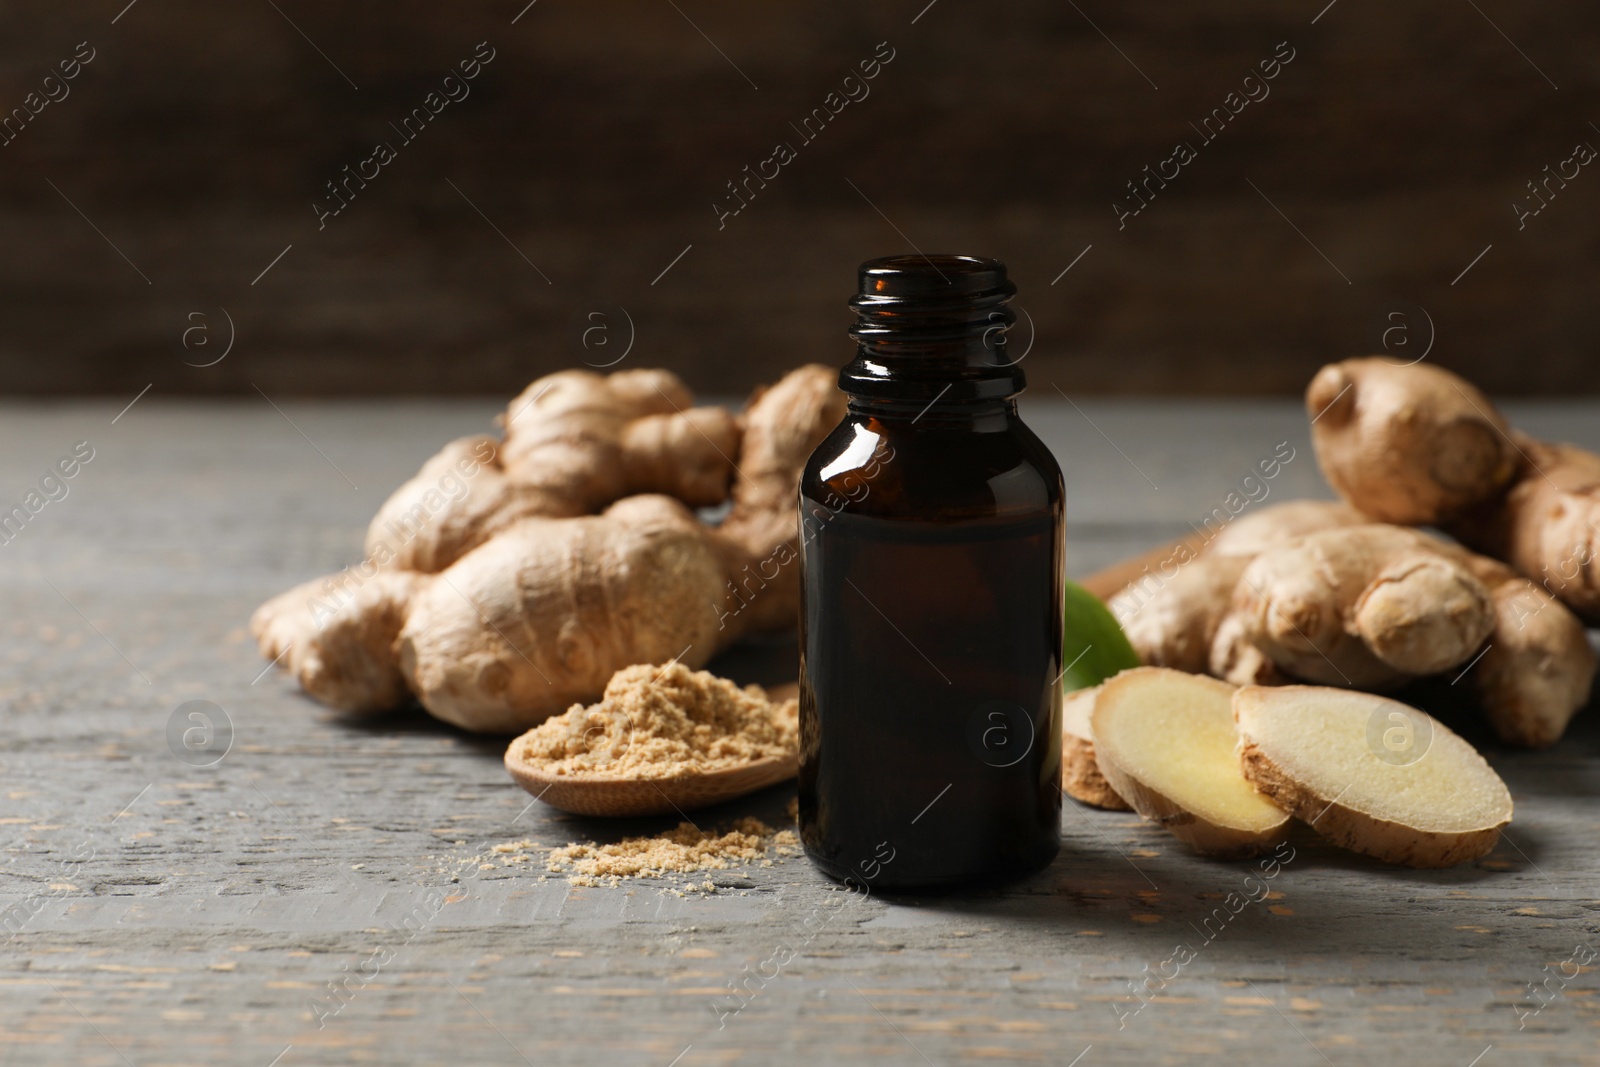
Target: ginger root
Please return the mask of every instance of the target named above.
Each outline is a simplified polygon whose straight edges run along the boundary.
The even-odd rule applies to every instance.
[[[1598,662],[1581,619],[1551,594],[1504,563],[1445,542],[1437,542],[1446,553],[1466,565],[1490,592],[1496,618],[1488,644],[1465,677],[1494,730],[1508,743],[1529,747],[1545,747],[1559,740],[1575,713],[1587,704]]]
[[[1109,605],[1145,666],[1170,668],[1191,673],[1206,673],[1210,666],[1212,646],[1228,611],[1234,588],[1251,557],[1203,554],[1178,567],[1166,582],[1140,581],[1112,597]]]
[[[1113,598],[1112,607],[1145,664],[1209,673],[1236,684],[1279,685],[1296,681],[1371,690],[1391,690],[1420,678],[1458,670],[1497,733],[1509,743],[1538,747],[1554,743],[1589,695],[1597,661],[1580,621],[1551,595],[1504,564],[1414,529],[1371,523],[1343,504],[1305,501],[1269,507],[1237,520],[1174,573],[1148,575]]]
[[[1600,623],[1600,455],[1568,445],[1544,443],[1515,433],[1485,395],[1455,374],[1427,364],[1398,366],[1376,357],[1350,359],[1324,367],[1309,385],[1306,398],[1318,461],[1329,482],[1349,504],[1375,519],[1407,525],[1436,525],[1471,548],[1510,564],[1591,623]]]
[[[1325,477],[1342,498],[1375,520],[1403,525],[1433,525],[1505,489],[1519,469],[1519,459],[1508,435],[1509,428],[1485,395],[1459,377],[1432,364],[1397,365],[1379,356],[1346,360],[1323,367],[1306,389],[1306,407],[1312,421],[1313,443]]]
[[[1489,555],[1506,562],[1574,610],[1590,624],[1600,625],[1600,455],[1565,444],[1548,444],[1513,433],[1525,458],[1524,470],[1503,497],[1494,498],[1443,526],[1451,535]]]
[[[726,500],[740,441],[737,419],[720,406],[686,409],[693,401],[683,382],[664,370],[628,370],[607,376],[570,369],[537,379],[496,419],[506,435],[502,443],[483,435],[451,441],[383,504],[369,526],[366,545],[367,558],[382,567],[436,573],[521,518],[586,516],[625,496],[655,492],[672,496],[693,507],[718,504]]]
[[[1282,673],[1301,680],[1360,689],[1391,688],[1411,678],[1433,675],[1465,661],[1481,647],[1495,625],[1491,594],[1467,567],[1434,548],[1427,536],[1403,527],[1371,524],[1313,533],[1260,553],[1244,568],[1234,591],[1231,612],[1244,623],[1233,636],[1261,650]],[[1242,676],[1237,663],[1227,676],[1238,685],[1258,680]]]
[[[1107,602],[1145,664],[1195,673],[1209,672],[1220,630],[1224,644],[1231,648],[1237,641],[1237,627],[1228,623],[1233,592],[1246,565],[1261,552],[1309,533],[1366,522],[1359,512],[1339,504],[1321,501],[1290,501],[1247,513],[1195,545],[1190,538],[1176,544],[1158,563],[1154,574],[1148,569]],[[1263,660],[1248,677],[1266,684],[1271,665]],[[1218,668],[1216,675],[1226,677],[1232,672]]]
[[[665,372],[629,371],[602,378],[579,371],[552,375],[508,409],[506,439],[483,464],[470,491],[431,510],[432,520],[389,560],[374,554],[367,567],[303,584],[261,605],[251,623],[264,657],[282,661],[311,697],[344,711],[367,712],[394,708],[413,696],[433,715],[470,730],[523,731],[577,702],[597,699],[616,670],[636,664],[677,660],[696,668],[748,631],[792,624],[798,609],[795,484],[811,449],[843,418],[843,400],[829,368],[808,365],[757,396],[743,418],[739,476],[729,516],[716,528],[703,523],[678,499],[640,489],[672,489],[694,504],[714,502],[732,469],[733,440],[716,441],[720,417],[678,409],[689,399]],[[409,513],[408,500],[429,504],[425,488],[470,455],[481,457],[487,438],[454,442],[387,503],[380,516]],[[613,417],[599,409],[613,402],[628,415]],[[598,516],[586,511],[621,496]]]

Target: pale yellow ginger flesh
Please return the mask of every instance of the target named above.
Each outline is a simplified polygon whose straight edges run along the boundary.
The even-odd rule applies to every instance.
[[[1064,733],[1080,740],[1093,743],[1093,735],[1091,718],[1097,696],[1103,686],[1096,686],[1092,688],[1078,690],[1064,695],[1062,707],[1062,725]]]
[[[1096,761],[1091,716],[1101,685],[1064,694],[1062,706],[1062,788],[1066,794],[1081,802],[1109,810],[1130,810],[1129,806],[1106,781]]]
[[[1244,774],[1258,787],[1336,844],[1391,862],[1421,867],[1441,867],[1480,857],[1490,851],[1512,815],[1512,799],[1504,783],[1470,744],[1424,712],[1388,698],[1340,689],[1307,686],[1251,687],[1240,689],[1233,699]]]
[[[1121,673],[1102,686],[1091,717],[1096,759],[1107,781],[1138,813],[1157,822],[1205,855],[1246,856],[1267,849],[1285,838],[1289,816],[1251,786],[1239,769],[1232,709],[1233,686],[1214,679],[1163,668],[1140,668]]]
[[[798,701],[771,702],[758,686],[741,689],[732,682],[674,661],[663,666],[637,665],[616,672],[597,705],[577,704],[515,740],[511,754],[547,775],[581,777],[671,778],[726,769],[767,759],[792,758],[798,753]]]

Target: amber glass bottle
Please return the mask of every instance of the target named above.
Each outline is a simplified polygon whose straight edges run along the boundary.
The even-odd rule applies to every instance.
[[[1063,574],[1063,481],[1054,456],[1019,419],[1015,399],[1026,383],[1005,345],[1013,287],[1001,262],[971,256],[887,257],[862,264],[852,332],[859,351],[839,376],[850,401],[847,417],[813,454],[800,482],[802,565],[800,828],[808,855],[830,876],[876,890],[942,889],[1011,879],[1046,865],[1059,849],[1060,698]]]

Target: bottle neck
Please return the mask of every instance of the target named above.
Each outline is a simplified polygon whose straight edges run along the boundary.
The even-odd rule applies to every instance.
[[[839,386],[854,399],[931,404],[987,403],[1015,398],[1026,388],[1026,379],[1021,367],[1008,361],[1003,336],[995,327],[992,341],[981,337],[937,344],[893,341],[860,344],[855,358],[840,371]]]
[[[943,397],[928,400],[870,396],[851,394],[848,398],[848,409],[851,414],[877,421],[926,429],[957,424],[983,424],[998,430],[1017,416],[1017,404],[1014,396],[985,399],[964,399],[951,401],[947,392]]]
[[[855,358],[842,369],[838,384],[856,402],[908,403],[916,406],[982,404],[1008,400],[1025,389],[1025,375],[1009,354],[1006,334],[1016,315],[1006,306],[1016,291],[999,261],[949,256],[904,256],[871,261],[863,265],[858,295],[848,301],[858,320],[848,331],[858,345]]]

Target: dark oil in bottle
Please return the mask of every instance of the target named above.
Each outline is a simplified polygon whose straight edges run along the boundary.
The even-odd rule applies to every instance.
[[[1005,881],[1045,866],[1059,849],[1060,696],[1063,492],[1059,466],[1015,412],[1024,377],[1004,349],[1005,303],[1014,292],[1001,263],[977,258],[906,256],[864,263],[854,330],[861,353],[840,375],[851,402],[846,419],[813,455],[801,483],[802,624],[800,826],[807,853],[831,877],[880,890],[938,889]]]

